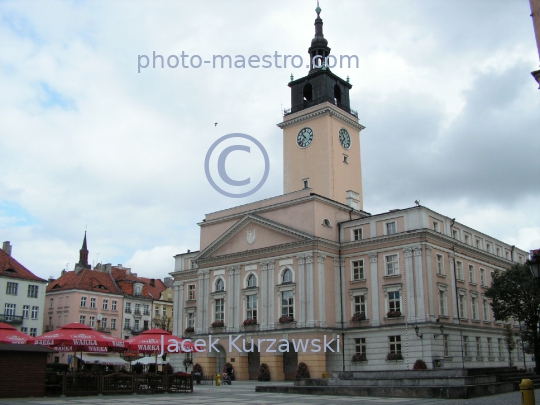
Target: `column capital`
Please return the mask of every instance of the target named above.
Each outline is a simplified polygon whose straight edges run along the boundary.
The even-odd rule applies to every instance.
[[[376,263],[378,260],[378,254],[374,253],[370,254],[369,255],[371,264],[372,263]]]
[[[320,263],[325,263],[326,257],[328,257],[324,254],[318,254],[317,256],[319,264]]]
[[[306,264],[310,264],[313,263],[313,255],[306,255],[305,258]]]
[[[297,256],[297,260],[299,265],[303,265],[305,261],[305,260],[304,256]]]
[[[271,262],[268,262],[267,267],[268,265],[268,270],[274,270],[275,264],[273,261],[269,261]]]
[[[412,248],[408,247],[403,249],[404,251],[404,256],[407,258],[412,257],[413,253],[412,250]]]
[[[431,249],[432,251],[431,247],[426,247],[425,250],[427,255],[430,256],[431,254]]]
[[[261,271],[266,271],[268,268],[268,262],[264,261],[261,261],[260,263]]]
[[[412,249],[414,249],[414,256],[421,256],[422,252],[422,247],[420,246],[416,246]]]

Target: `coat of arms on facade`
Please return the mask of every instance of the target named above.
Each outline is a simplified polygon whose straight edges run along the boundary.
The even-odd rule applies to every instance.
[[[254,243],[256,238],[255,228],[247,231],[247,241],[250,245]]]

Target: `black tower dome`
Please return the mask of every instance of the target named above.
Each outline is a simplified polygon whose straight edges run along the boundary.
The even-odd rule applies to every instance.
[[[316,14],[317,12],[317,17],[314,24],[315,26],[315,36],[311,42],[311,46],[308,50],[310,57],[310,70],[309,74],[313,73],[318,70],[322,68],[322,64],[330,53],[331,48],[328,47],[328,41],[324,38],[323,29],[323,21],[320,17],[321,9],[317,3]],[[313,61],[316,56],[321,56],[315,62],[318,67],[314,67]]]

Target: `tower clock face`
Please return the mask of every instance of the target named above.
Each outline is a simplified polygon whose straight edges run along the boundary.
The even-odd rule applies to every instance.
[[[312,142],[314,134],[312,129],[307,127],[301,129],[298,134],[297,137],[297,143],[299,147],[303,148],[307,148]]]
[[[347,130],[345,129],[340,129],[339,134],[339,139],[341,144],[345,149],[349,149],[351,145],[351,138]]]

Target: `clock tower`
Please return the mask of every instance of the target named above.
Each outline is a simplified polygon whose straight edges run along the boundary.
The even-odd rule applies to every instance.
[[[331,51],[323,34],[323,22],[320,16],[321,8],[317,6],[315,24],[315,36],[308,51],[310,55],[310,70],[307,76],[290,82],[291,94],[291,109],[284,112],[284,121],[277,125],[283,130],[284,170],[284,193],[289,193],[305,188],[311,188],[315,193],[347,205],[357,210],[363,210],[360,146],[360,131],[365,128],[358,122],[357,113],[350,108],[349,91],[352,85],[331,72],[325,62]]]

